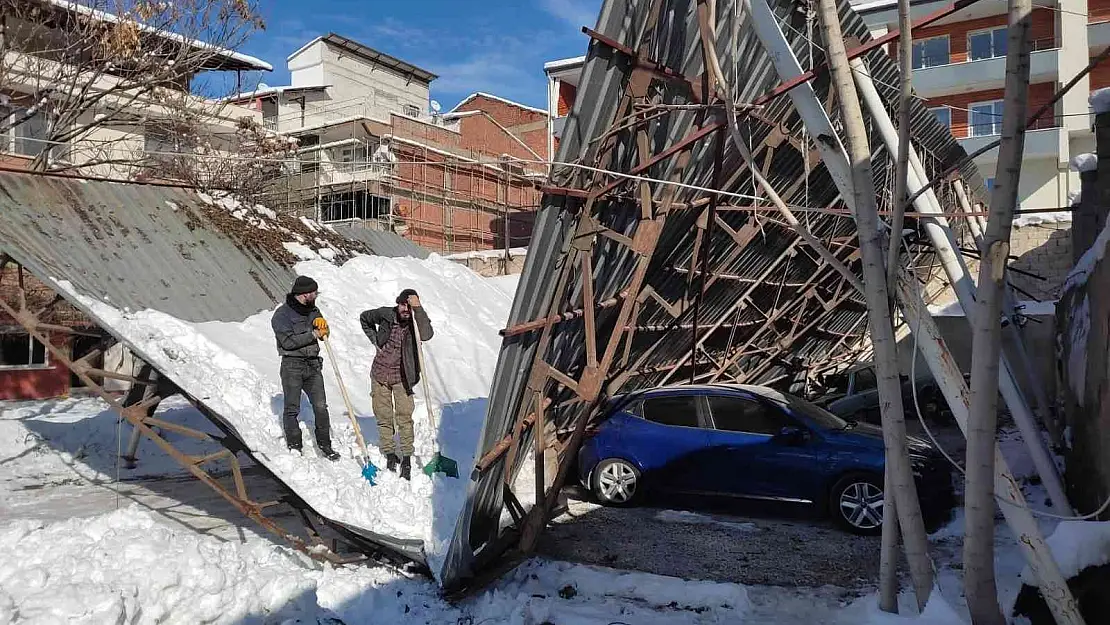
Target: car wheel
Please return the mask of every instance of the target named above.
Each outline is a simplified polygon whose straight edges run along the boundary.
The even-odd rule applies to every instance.
[[[881,533],[883,514],[883,504],[884,494],[881,480],[867,474],[856,474],[843,477],[833,487],[830,494],[830,511],[834,521],[843,528],[857,535],[875,535]]]
[[[641,472],[630,463],[622,459],[607,459],[598,464],[593,471],[593,491],[598,500],[605,505],[622,506],[632,504],[637,500],[641,490]]]

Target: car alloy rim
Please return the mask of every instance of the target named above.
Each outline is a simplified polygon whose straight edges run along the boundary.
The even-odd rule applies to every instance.
[[[847,522],[853,526],[862,529],[872,529],[882,524],[884,491],[869,482],[857,482],[851,484],[842,491],[839,502],[841,513]]]
[[[635,493],[637,482],[635,474],[632,468],[623,462],[615,462],[606,466],[599,474],[599,485],[603,496],[608,500],[620,503],[628,502]]]

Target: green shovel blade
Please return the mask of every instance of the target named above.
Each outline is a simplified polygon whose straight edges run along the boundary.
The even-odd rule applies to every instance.
[[[423,468],[423,472],[430,477],[435,473],[443,473],[452,478],[458,478],[458,467],[456,461],[437,452]]]

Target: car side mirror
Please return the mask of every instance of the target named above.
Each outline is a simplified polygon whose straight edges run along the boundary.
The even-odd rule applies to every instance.
[[[808,432],[802,428],[794,426],[787,426],[782,428],[778,434],[773,438],[778,442],[782,444],[794,446],[803,445],[809,438]]]

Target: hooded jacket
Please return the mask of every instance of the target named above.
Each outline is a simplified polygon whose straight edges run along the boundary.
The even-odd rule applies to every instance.
[[[277,309],[272,317],[271,325],[274,332],[278,351],[281,356],[285,357],[308,358],[319,358],[320,348],[317,340],[313,332],[313,320],[322,316],[318,308],[314,305],[301,305],[291,293],[286,299],[286,303]]]
[[[386,345],[393,327],[400,322],[396,307],[385,307],[365,311],[359,317],[364,332],[378,350]],[[406,334],[401,347],[401,366],[402,384],[411,395],[413,388],[420,382],[420,369],[415,336],[411,331]],[[423,306],[413,307],[410,322],[414,320],[418,325],[421,339],[428,340],[435,334]]]

